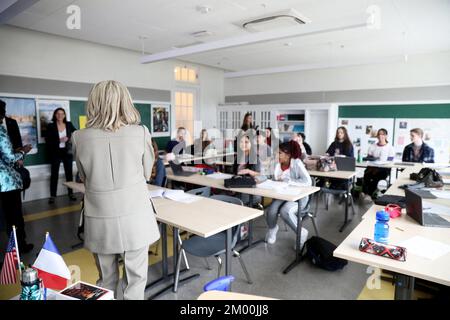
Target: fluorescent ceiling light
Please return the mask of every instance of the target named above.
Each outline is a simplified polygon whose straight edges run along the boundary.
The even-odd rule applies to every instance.
[[[250,34],[219,40],[178,49],[174,49],[141,57],[140,61],[144,64],[194,54],[216,50],[239,46],[251,44],[292,37],[306,36],[358,28],[363,28],[367,26],[367,22],[361,19],[357,19],[352,22],[337,24],[334,22],[328,22],[321,24],[307,24],[302,26]]]
[[[224,78],[234,78],[252,76],[270,74],[300,71],[320,69],[324,69],[344,67],[353,66],[364,65],[377,64],[399,62],[403,61],[403,56],[394,56],[385,58],[354,62],[345,62],[327,63],[305,64],[285,66],[279,67],[258,69],[248,70],[233,72],[224,72]]]

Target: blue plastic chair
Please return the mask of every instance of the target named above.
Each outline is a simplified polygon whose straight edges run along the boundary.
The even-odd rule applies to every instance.
[[[218,291],[229,291],[230,288],[231,282],[235,280],[235,278],[231,275],[227,276],[223,276],[218,278],[211,281],[206,284],[205,285],[203,289],[205,291],[217,290]]]

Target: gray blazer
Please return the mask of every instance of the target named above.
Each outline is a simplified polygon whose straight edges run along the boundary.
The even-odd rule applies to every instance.
[[[155,217],[150,202],[146,181],[150,179],[154,158],[154,154],[149,131],[145,126],[131,125],[120,128],[117,132],[110,132],[99,129],[88,128],[74,132],[72,139],[74,155],[80,176],[84,180],[85,190],[85,240],[83,245],[93,253],[106,254],[115,254],[139,249],[150,245],[158,240],[160,236]]]

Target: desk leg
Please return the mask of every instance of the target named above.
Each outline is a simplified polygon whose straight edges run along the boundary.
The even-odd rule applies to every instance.
[[[168,280],[176,274],[172,273],[169,274],[168,270],[169,268],[168,264],[167,231],[166,224],[162,224],[161,227],[162,252],[162,276],[156,280],[152,282],[146,286],[146,290],[159,284],[160,283]],[[170,289],[174,287],[172,283],[171,285],[167,286],[155,293],[150,296],[147,300],[152,300]],[[176,241],[176,243],[174,239],[174,249],[176,248],[178,239],[178,229],[174,227],[174,238]],[[183,279],[180,279],[179,283],[181,283],[199,276],[199,274],[196,274]],[[177,255],[174,250],[174,262],[173,260],[174,267],[175,271],[176,264],[175,255]],[[179,272],[182,273],[188,271],[187,269],[184,269]]]
[[[342,232],[346,227],[352,220],[350,219],[349,221],[348,216],[349,202],[351,194],[350,187],[351,185],[350,178],[347,183],[347,195],[345,203],[345,218],[344,223],[341,227],[339,231],[340,232]]]
[[[302,261],[301,253],[301,249],[299,245],[296,245],[295,259],[292,263],[287,266],[283,272],[283,274],[287,274],[289,272]],[[300,244],[301,240],[301,232],[302,226],[300,214],[301,210],[301,200],[298,200],[298,208],[297,221],[296,240],[296,244]]]
[[[414,291],[414,286],[415,278],[413,277],[401,274],[397,274],[394,276],[395,284],[395,300],[412,300],[412,296]]]
[[[251,248],[259,244],[264,242],[264,240],[263,239],[253,242],[253,228],[254,230],[253,220],[250,220],[249,223],[248,238],[248,242],[247,246],[244,247],[239,250],[240,253],[242,253]],[[253,206],[253,195],[249,195],[249,207],[252,208]]]

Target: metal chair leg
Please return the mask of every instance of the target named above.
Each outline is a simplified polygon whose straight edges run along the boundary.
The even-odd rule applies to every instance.
[[[253,283],[247,269],[243,260],[240,254],[235,249],[233,252],[234,254],[238,259],[240,263],[246,277],[249,284],[251,284]]]
[[[179,253],[176,266],[175,279],[174,283],[173,292],[177,293],[179,278],[181,262],[182,255],[180,254]]]
[[[185,250],[183,249],[181,249],[181,253],[183,256],[186,267],[186,269],[190,269],[186,255]],[[180,247],[182,244],[182,240],[180,235],[178,233],[178,240]]]
[[[221,273],[222,265],[222,261],[220,257],[221,256],[217,256],[216,258],[218,262],[218,273],[217,277],[219,278]]]
[[[312,224],[314,229],[314,231],[316,234],[316,236],[319,236],[319,229],[317,229],[316,218],[312,213],[308,213],[308,217],[312,218],[311,219]]]
[[[354,196],[350,195],[350,203],[352,208],[353,214],[354,216],[356,213],[356,211],[355,210],[353,197]]]
[[[207,267],[208,270],[212,270],[212,268],[210,266],[208,259],[205,257],[204,259],[206,263]]]

